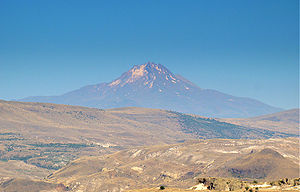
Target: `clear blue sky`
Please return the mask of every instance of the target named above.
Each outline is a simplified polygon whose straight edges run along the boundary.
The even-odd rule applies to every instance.
[[[165,65],[174,73],[179,73],[201,87],[215,89],[232,95],[255,98],[271,105],[288,109],[298,107],[299,101],[299,4],[298,0],[144,0],[97,1],[53,0],[37,1],[25,0],[0,0],[0,98],[8,100],[37,95],[57,95],[86,85],[111,81],[136,64],[142,64],[147,61],[151,61]]]

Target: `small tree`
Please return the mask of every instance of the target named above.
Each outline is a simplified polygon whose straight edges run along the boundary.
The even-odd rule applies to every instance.
[[[164,190],[165,188],[165,186],[160,186],[160,190]]]

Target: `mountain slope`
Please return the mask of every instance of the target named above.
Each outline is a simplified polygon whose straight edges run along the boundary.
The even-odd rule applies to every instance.
[[[42,103],[14,102],[0,101],[0,160],[20,160],[41,167],[49,169],[57,169],[63,166],[69,161],[85,155],[97,155],[111,153],[126,148],[135,146],[161,144],[168,144],[181,142],[187,140],[201,138],[207,139],[212,138],[239,139],[241,138],[250,139],[263,139],[268,138],[298,136],[296,135],[261,129],[249,128],[237,125],[222,122],[209,118],[156,109],[138,108],[123,108],[104,110],[94,108]]]
[[[247,98],[236,97],[213,90],[209,89],[202,89],[197,86],[180,75],[175,75],[162,65],[149,62],[143,65],[135,66],[131,69],[112,82],[86,86],[59,96],[33,97],[23,98],[19,101],[42,102],[76,105],[101,108],[135,107],[158,108],[213,117],[248,117],[271,113],[280,111],[280,109],[265,104],[256,100]]]
[[[251,118],[244,118],[218,119],[218,120],[226,122],[245,126],[255,128],[268,129],[266,130],[278,131],[292,134],[296,134],[299,135],[299,109],[290,109],[292,110],[281,111],[281,112],[259,116]]]

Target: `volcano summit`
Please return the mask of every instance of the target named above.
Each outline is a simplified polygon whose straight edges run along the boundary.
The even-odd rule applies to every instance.
[[[212,89],[203,89],[179,75],[174,74],[162,65],[149,62],[142,65],[136,65],[128,71],[124,73],[118,78],[109,83],[102,83],[94,85],[89,85],[62,95],[56,96],[47,96],[27,97],[19,101],[38,102],[44,102],[62,104],[78,105],[90,107],[106,108],[130,107],[128,106],[140,107],[157,108],[177,111],[187,113],[192,113],[205,116],[214,117],[248,117],[261,115],[280,111],[281,109],[273,107],[253,99],[232,96]]]

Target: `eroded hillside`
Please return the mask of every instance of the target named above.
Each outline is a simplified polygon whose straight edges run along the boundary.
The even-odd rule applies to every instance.
[[[286,139],[250,140],[233,140],[221,139],[201,140],[179,144],[136,148],[118,152],[110,155],[95,157],[84,157],[71,162],[65,167],[55,172],[46,179],[55,183],[62,183],[74,191],[118,191],[128,189],[151,187],[156,187],[162,185],[172,187],[177,187],[187,189],[195,184],[195,178],[212,176],[225,177],[233,177],[247,179],[270,180],[285,177],[294,178],[299,177],[299,155],[298,151],[299,139],[292,138]],[[265,169],[256,169],[260,166],[256,163],[261,161]],[[243,171],[231,172],[233,170],[246,170],[249,174],[245,175]],[[275,160],[281,159],[279,163]],[[273,161],[269,160],[275,157]],[[268,166],[264,166],[265,162]],[[262,162],[262,159],[267,160]]]

